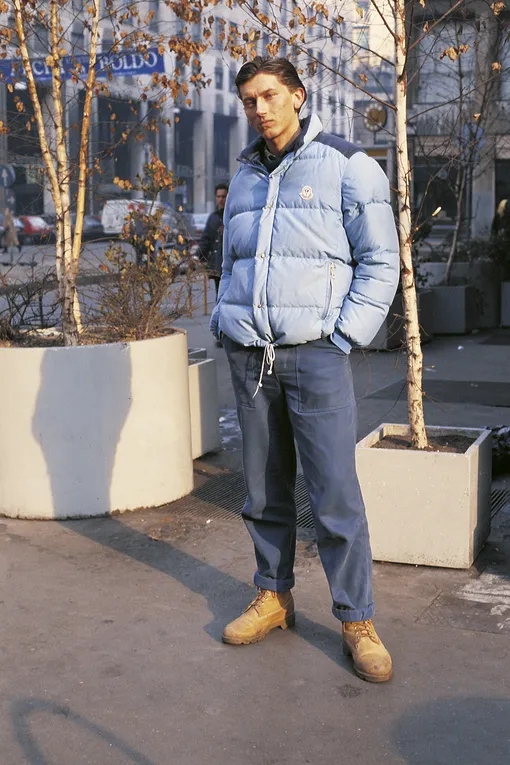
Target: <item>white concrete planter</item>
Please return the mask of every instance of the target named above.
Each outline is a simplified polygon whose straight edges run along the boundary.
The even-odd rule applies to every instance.
[[[432,329],[435,334],[468,334],[478,326],[478,310],[477,291],[470,285],[452,285],[450,286],[439,286],[432,288],[433,300],[433,309]]]
[[[402,425],[383,424],[358,443],[356,453],[357,469],[366,508],[374,560],[457,568],[470,568],[490,531],[491,443],[490,431],[475,429],[440,427],[427,427],[428,435],[455,434],[476,436],[476,440],[464,454],[370,448],[386,435],[401,435],[409,433],[409,427]]]
[[[468,332],[475,328],[489,328],[498,326],[500,313],[500,273],[498,267],[490,259],[470,262],[454,262],[451,273],[452,281],[451,288],[458,292],[444,293],[444,303],[441,299],[434,310],[436,317],[436,325],[441,328],[432,331],[442,334],[456,334]],[[443,284],[446,267],[446,262],[424,262],[415,267],[418,282],[425,287],[440,287],[443,291],[449,288]],[[453,317],[456,327],[454,332],[447,331]],[[468,286],[472,293],[462,297],[462,293]],[[450,298],[453,302],[451,310],[447,309],[447,303]]]
[[[192,359],[189,364],[189,390],[190,400],[192,457],[195,459],[207,453],[220,448],[219,413],[219,404],[216,371],[216,364],[214,359]]]
[[[501,326],[506,327],[510,327],[510,281],[506,281],[501,283]]]
[[[87,517],[164,504],[186,495],[193,487],[189,406],[189,384],[186,334],[178,331],[162,338],[136,342],[66,348],[0,348],[0,423],[0,513],[12,517],[47,519]]]

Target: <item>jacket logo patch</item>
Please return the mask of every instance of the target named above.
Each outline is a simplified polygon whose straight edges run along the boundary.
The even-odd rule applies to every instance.
[[[313,198],[314,195],[311,186],[304,186],[299,194],[301,198],[305,200],[309,200]]]

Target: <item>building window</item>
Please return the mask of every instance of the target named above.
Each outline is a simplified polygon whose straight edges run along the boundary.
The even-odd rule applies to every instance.
[[[502,32],[497,60],[502,66],[502,68],[499,79],[499,98],[504,101],[510,101],[510,20],[502,20]]]
[[[239,31],[238,24],[234,23],[230,23],[229,26],[229,35],[230,41],[236,44],[238,44],[237,43],[239,39]]]
[[[192,26],[191,33],[193,42],[200,42],[202,38],[202,27],[200,22],[196,22],[192,24]]]
[[[225,35],[224,31],[225,23],[223,19],[217,17],[215,20],[214,30],[215,34],[215,46],[217,50],[223,50],[224,46],[224,39]]]
[[[477,33],[475,28],[465,25],[461,28],[458,21],[454,20],[445,23],[437,27],[423,38],[418,46],[417,63],[419,74],[417,101],[423,103],[442,103],[461,96],[469,98],[474,86],[474,74]],[[453,61],[445,54],[441,59],[441,53],[451,47],[458,48],[460,44],[468,45],[466,52],[462,53],[459,58]]]
[[[323,96],[322,91],[319,90],[317,93],[317,109],[318,111],[322,111],[323,105]]]
[[[150,16],[149,21],[149,27],[152,31],[158,28],[159,18],[159,0],[148,0],[148,15]]]
[[[319,81],[322,81],[324,76],[324,55],[322,51],[319,51],[317,55],[318,63],[318,73]]]
[[[214,71],[215,85],[216,90],[223,90],[223,68],[221,64],[217,63]]]
[[[230,68],[229,73],[229,88],[230,92],[235,93],[237,93],[237,88],[235,83],[236,75],[236,71]]]
[[[84,35],[82,27],[77,26],[73,28],[71,36],[71,52],[73,56],[81,55],[85,53],[84,42]]]
[[[33,26],[33,31],[30,36],[29,43],[29,49],[36,54],[47,54],[49,50],[49,36],[47,27],[41,24],[37,24]]]
[[[368,29],[365,27],[359,27],[355,29],[355,44],[362,48],[369,48]]]

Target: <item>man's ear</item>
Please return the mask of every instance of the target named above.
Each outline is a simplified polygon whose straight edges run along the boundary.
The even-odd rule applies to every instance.
[[[303,105],[305,101],[305,92],[303,88],[297,88],[293,93],[293,100],[295,111],[299,111]]]

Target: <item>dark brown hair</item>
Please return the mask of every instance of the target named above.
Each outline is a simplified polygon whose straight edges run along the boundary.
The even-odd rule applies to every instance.
[[[240,87],[260,73],[268,74],[276,76],[280,83],[284,85],[293,93],[300,88],[304,91],[305,97],[303,105],[307,98],[307,92],[294,65],[288,59],[265,56],[257,56],[251,61],[244,64],[239,71],[234,82],[240,97]]]

